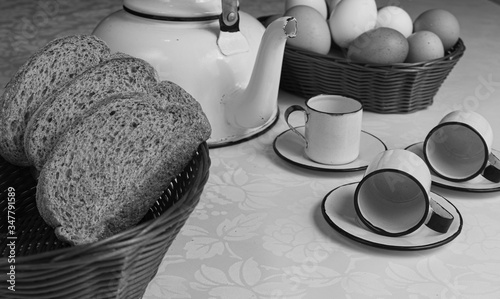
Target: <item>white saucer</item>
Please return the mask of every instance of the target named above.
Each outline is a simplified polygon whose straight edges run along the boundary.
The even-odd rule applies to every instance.
[[[373,135],[364,131],[361,132],[360,149],[360,153],[357,159],[350,163],[339,165],[331,165],[318,163],[311,160],[305,155],[304,148],[305,147],[304,140],[301,138],[290,129],[283,132],[276,137],[273,147],[278,156],[291,163],[302,167],[315,170],[338,171],[354,171],[366,169],[368,165],[377,154],[387,149],[386,145],[379,139]],[[299,132],[304,133],[305,129],[304,125],[296,128]]]
[[[474,192],[487,192],[500,191],[500,183],[495,183],[488,180],[480,175],[470,180],[463,182],[457,182],[449,181],[436,175],[431,170],[432,180],[434,185],[445,188],[454,190]],[[409,146],[406,149],[416,154],[424,160],[423,147],[423,142],[419,142]],[[500,156],[500,152],[494,149],[493,148],[493,152],[498,156]]]
[[[323,215],[327,221],[332,227],[343,235],[356,241],[372,246],[382,248],[398,250],[418,250],[434,248],[445,244],[457,237],[460,233],[462,228],[463,222],[461,215],[454,205],[438,194],[432,193],[433,199],[451,213],[455,217],[447,233],[438,233],[424,225],[412,233],[403,236],[395,237],[391,237],[378,234],[374,232],[365,226],[358,217],[354,207],[354,201],[353,196],[358,182],[341,186],[329,192],[325,197],[322,203],[322,211]]]

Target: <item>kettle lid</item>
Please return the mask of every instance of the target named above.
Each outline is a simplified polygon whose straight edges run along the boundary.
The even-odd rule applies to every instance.
[[[127,9],[141,14],[161,17],[184,18],[203,18],[215,16],[219,16],[222,11],[222,7],[221,0],[123,0],[123,6]]]

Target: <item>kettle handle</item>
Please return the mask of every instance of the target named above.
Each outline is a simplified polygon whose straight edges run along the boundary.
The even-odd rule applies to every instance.
[[[238,4],[238,0],[222,0],[222,12],[220,16],[220,27],[221,31],[230,32],[239,32],[239,21]]]

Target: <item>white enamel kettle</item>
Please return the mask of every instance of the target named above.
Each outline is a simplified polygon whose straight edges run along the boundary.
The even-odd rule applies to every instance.
[[[156,68],[161,79],[177,83],[199,101],[212,126],[212,135],[208,141],[210,147],[222,146],[246,139],[263,131],[274,123],[278,117],[278,105],[277,101],[284,49],[287,38],[295,36],[297,26],[295,18],[284,17],[275,21],[265,29],[259,21],[247,13],[238,10],[238,0],[123,0],[123,9],[108,16],[98,24],[93,33],[105,41],[112,51],[120,51],[146,60]]]

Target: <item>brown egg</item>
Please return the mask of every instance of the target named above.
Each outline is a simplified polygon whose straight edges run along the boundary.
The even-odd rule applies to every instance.
[[[414,32],[425,30],[430,31],[436,34],[441,40],[443,44],[445,51],[453,47],[459,39],[460,29],[459,23],[456,17],[450,12],[446,10],[442,9],[431,9],[424,12],[417,17],[414,22]]]
[[[409,51],[406,60],[406,62],[412,63],[417,62],[421,62],[430,60],[440,58],[444,56],[444,49],[441,40],[437,35],[432,32],[428,31],[419,31],[414,33],[407,38],[409,45]]]
[[[268,27],[272,22],[279,18],[283,16],[282,14],[273,14],[275,15],[271,15],[266,18],[265,19],[262,24],[265,26],[263,27]]]
[[[407,56],[409,49],[409,45],[407,40],[402,33],[394,29],[385,27],[380,27],[368,31],[360,35],[351,43],[348,49],[347,56],[350,59],[357,62],[376,64],[391,64],[404,62]]]
[[[326,54],[329,52],[331,45],[331,37],[328,24],[322,15],[315,9],[309,6],[302,5],[298,5],[292,7],[286,11],[284,15],[295,17],[297,21],[297,36],[288,40],[286,44],[317,53],[322,54]]]

